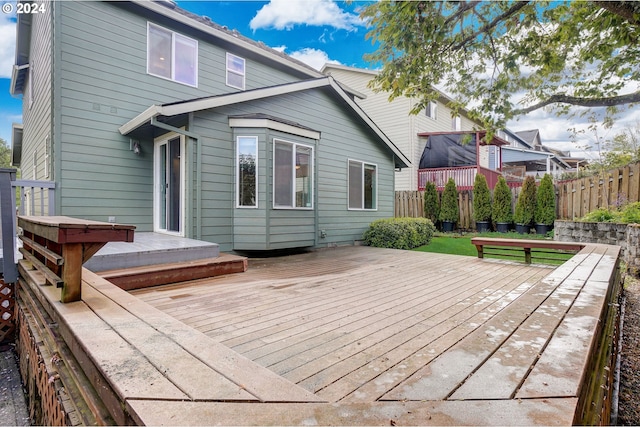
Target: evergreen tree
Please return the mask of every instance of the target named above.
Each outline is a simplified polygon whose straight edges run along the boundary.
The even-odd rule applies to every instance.
[[[491,201],[491,195],[487,184],[486,177],[478,172],[475,177],[473,193],[473,203],[474,217],[475,221],[490,221],[492,212]]]
[[[538,224],[553,225],[556,217],[556,204],[555,191],[551,175],[545,174],[537,191],[535,215],[535,222]]]
[[[424,216],[429,219],[435,224],[439,218],[440,208],[440,203],[438,193],[436,187],[434,183],[429,181],[425,184],[424,199]]]
[[[536,205],[536,186],[534,178],[531,176],[527,176],[524,181],[521,191],[516,203],[514,218],[514,223],[522,225],[530,225],[533,223]]]
[[[439,217],[440,221],[457,222],[459,219],[458,194],[457,187],[453,178],[449,178],[446,184],[442,195],[441,204],[441,208]]]
[[[494,190],[492,210],[492,218],[497,223],[509,223],[513,221],[512,204],[512,193],[508,186],[504,177],[500,176]]]

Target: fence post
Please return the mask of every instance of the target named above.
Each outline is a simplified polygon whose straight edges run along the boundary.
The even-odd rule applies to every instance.
[[[14,207],[15,203],[15,194],[12,190],[11,181],[15,179],[16,169],[0,168],[0,224],[2,235],[2,254],[3,258],[2,271],[5,283],[16,283],[18,275],[15,259],[15,211]]]

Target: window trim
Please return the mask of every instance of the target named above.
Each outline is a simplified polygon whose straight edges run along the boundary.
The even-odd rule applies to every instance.
[[[259,140],[258,136],[248,135],[238,135],[236,138],[236,162],[235,166],[236,170],[236,208],[247,209],[258,209],[259,201],[259,172],[259,157],[258,153],[259,147]],[[241,138],[253,139],[255,144],[255,151],[256,155],[255,162],[255,187],[256,191],[255,198],[255,205],[240,205],[240,170],[239,165],[240,155],[239,144]]]
[[[350,158],[347,158],[347,206],[348,210],[353,211],[378,211],[378,180],[377,173],[379,169],[377,163],[368,162]],[[350,205],[350,163],[356,163],[360,163],[361,167],[360,166],[361,173],[362,191],[361,208],[352,208]],[[375,186],[374,190],[375,196],[375,208],[365,208],[365,196],[364,185],[365,181],[364,177],[365,165],[373,166],[375,168],[376,174]]]
[[[315,152],[315,148],[313,145],[290,141],[276,137],[273,138],[272,157],[272,209],[293,210],[313,210],[315,207],[314,201],[315,195],[314,156]],[[277,206],[275,194],[276,190],[275,175],[276,166],[275,163],[276,159],[275,152],[277,142],[288,144],[293,146],[292,167],[292,176],[294,184],[295,182],[295,167],[296,155],[298,146],[299,146],[311,149],[310,164],[310,174],[311,181],[310,188],[311,192],[310,196],[311,206]],[[296,191],[295,184],[292,188],[292,205],[294,205],[296,200],[295,189]]]
[[[461,117],[459,116],[452,116],[452,125],[453,131],[460,131],[461,129]]]
[[[437,102],[433,101],[429,101],[428,105],[425,108],[425,113],[426,117],[435,120],[437,120]]]
[[[246,59],[237,55],[233,54],[229,52],[226,52],[225,61],[225,83],[227,86],[242,90],[245,90],[246,82]],[[230,57],[232,57],[241,60],[243,64],[242,73],[236,71],[229,68],[229,61]],[[234,85],[229,82],[229,73],[236,75],[242,76],[242,85],[238,86]]]
[[[198,40],[148,21],[147,24],[147,44],[146,48],[147,52],[147,74],[156,77],[188,86],[196,88],[198,87],[199,73],[199,45]],[[167,77],[153,73],[150,69],[150,29],[152,26],[164,31],[171,33],[171,77]],[[176,36],[178,36],[184,40],[191,41],[195,44],[194,68],[195,72],[194,84],[182,81],[176,79]]]

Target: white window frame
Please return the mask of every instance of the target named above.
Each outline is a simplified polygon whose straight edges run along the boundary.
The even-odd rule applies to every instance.
[[[425,116],[434,120],[437,120],[437,102],[433,101],[430,101],[427,105],[425,109]]]
[[[357,211],[378,211],[378,165],[374,163],[370,162],[363,161],[355,159],[349,158],[347,161],[347,206],[348,210]],[[351,171],[350,164],[352,163],[360,163],[360,168],[362,187],[362,193],[361,204],[359,208],[353,207],[350,206],[350,175]],[[374,192],[375,194],[375,208],[365,208],[365,187],[364,189],[365,178],[364,173],[365,169],[365,165],[374,166],[376,175]]]
[[[314,166],[314,161],[315,147],[312,145],[290,141],[280,138],[273,138],[272,183],[272,203],[273,209],[306,210],[313,210],[314,208],[315,187]],[[283,143],[292,145],[292,179],[294,183],[292,187],[292,206],[276,205],[276,198],[275,194],[276,190],[275,173],[276,167],[275,163],[276,159],[275,149],[276,151],[276,143]],[[310,164],[310,189],[311,193],[310,196],[311,206],[295,206],[296,198],[295,174],[296,172],[295,164],[296,160],[296,155],[298,147],[302,147],[311,149]]]
[[[199,46],[197,40],[150,22],[147,22],[147,73],[156,77],[193,87],[198,87],[199,67]],[[151,59],[150,52],[150,30],[152,26],[166,32],[171,33],[171,75],[169,78],[161,75],[155,74],[150,70],[150,63]],[[195,51],[194,64],[194,84],[176,79],[176,39],[180,39],[194,43]]]
[[[257,209],[259,204],[258,200],[259,189],[258,191],[259,177],[259,173],[258,138],[257,136],[241,135],[236,137],[236,207],[246,209]],[[255,170],[256,168],[255,177],[255,204],[251,206],[252,205],[240,205],[240,151],[239,149],[240,139],[253,139],[255,144],[255,151],[256,155],[255,162]]]
[[[246,60],[241,57],[228,52],[226,54],[225,69],[226,67],[225,81],[227,86],[235,88],[242,90],[245,90],[246,78]],[[235,59],[240,60],[243,64],[241,72],[236,70],[230,69],[229,65],[229,61],[231,58]],[[229,78],[229,74],[231,74],[242,77],[242,84],[239,86],[230,83]]]
[[[461,120],[460,116],[452,116],[452,127],[454,131],[460,131],[461,129]]]

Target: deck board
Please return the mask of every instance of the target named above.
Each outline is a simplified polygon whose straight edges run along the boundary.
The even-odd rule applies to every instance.
[[[185,419],[170,419],[171,424],[189,423],[193,420],[214,419],[222,424],[241,425],[326,423],[350,425],[375,424],[571,424],[578,400],[578,388],[585,370],[586,349],[592,346],[619,249],[603,245],[589,245],[561,266],[553,267],[448,255],[358,247],[340,248],[284,257],[250,260],[248,272],[131,292],[131,296],[149,304],[272,372],[274,376],[297,386],[322,403],[290,404],[188,403],[179,407],[189,409]],[[134,412],[155,424],[172,411],[172,401],[162,408],[154,403],[132,398],[128,403]],[[559,375],[557,359],[568,358],[562,366],[566,374]]]

